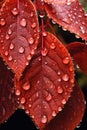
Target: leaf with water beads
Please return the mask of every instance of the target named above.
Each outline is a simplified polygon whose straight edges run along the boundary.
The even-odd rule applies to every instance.
[[[76,34],[82,38],[87,41],[87,14],[85,13],[83,8],[82,7],[81,3],[77,0],[60,0],[62,1],[58,0],[43,0],[46,2],[45,7],[47,13],[49,17],[53,19],[54,21],[60,25],[65,29],[70,31],[71,32]]]
[[[21,104],[22,108],[26,110],[26,111],[33,119],[36,124],[39,128],[43,128],[49,121],[55,117],[58,112],[60,112],[68,100],[72,91],[74,82],[74,74],[72,60],[67,50],[54,35],[51,34],[46,32],[44,36],[43,37],[44,44],[44,48],[39,47],[35,55],[31,61],[30,63],[30,67],[29,65],[24,72],[23,76],[20,80],[20,81],[15,80],[16,91],[16,95],[18,96],[20,104]],[[40,44],[42,44],[41,40],[40,39]]]
[[[84,114],[85,108],[85,104],[86,106],[84,96],[81,90],[81,88],[76,84],[78,83],[76,83],[72,94],[64,108],[52,121],[48,124],[44,130],[73,130],[78,126],[82,119]]]
[[[15,96],[14,87],[14,80],[13,82],[14,75],[7,67],[4,63],[2,59],[0,57],[0,124],[7,120],[14,112],[17,108],[18,104],[17,101],[17,97]]]
[[[80,68],[83,72],[87,74],[87,44],[86,44],[79,42],[75,42],[71,43],[68,45],[66,47],[73,58],[75,62]]]
[[[22,1],[16,0],[10,0],[5,2],[0,10],[0,49],[1,47],[0,52],[2,56],[6,62],[15,73],[18,79],[19,79],[22,73],[26,66],[27,65],[28,65],[37,47],[38,41],[38,21],[36,11],[34,6],[32,2],[28,0],[20,0]]]

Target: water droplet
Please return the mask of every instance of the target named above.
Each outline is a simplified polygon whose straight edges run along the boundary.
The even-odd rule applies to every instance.
[[[32,13],[31,11],[30,16],[33,17],[34,15],[33,11]]]
[[[26,100],[25,99],[23,96],[20,101],[22,105],[23,104],[24,104]]]
[[[64,98],[62,101],[62,104],[66,104],[66,100]]]
[[[5,19],[1,18],[3,19],[0,19],[0,25],[3,26],[7,23],[6,22]]]
[[[33,48],[30,53],[32,54],[30,55],[34,55],[35,54],[35,50]]]
[[[51,94],[49,93],[46,98],[47,101],[50,101],[52,98]]]
[[[22,53],[20,54],[24,53],[24,47],[20,47],[19,49],[19,53]]]
[[[61,72],[59,70],[57,74],[60,75],[61,75]]]
[[[30,88],[30,84],[31,83],[27,82],[23,84],[22,88],[25,90],[29,90]]]
[[[69,69],[72,73],[73,70],[73,67],[71,65]]]
[[[57,87],[57,92],[60,94],[64,93],[63,92],[63,88],[60,86]]]
[[[31,60],[31,55],[28,55],[27,58],[27,60]]]
[[[28,42],[29,44],[33,44],[34,42],[34,40],[31,36],[29,39],[28,37]]]
[[[14,43],[13,45],[11,42],[10,47],[11,50],[14,49]]]
[[[43,13],[44,14],[39,14],[40,19],[41,18],[44,18],[45,14]]]
[[[6,113],[6,111],[4,107],[3,106],[2,109],[2,113],[4,117]]]
[[[42,34],[44,37],[48,35],[47,34],[44,30],[44,32],[42,32]]]
[[[45,47],[41,52],[42,56],[46,56],[48,52],[48,51]]]
[[[68,74],[64,74],[62,77],[63,81],[68,81],[69,79],[69,78]]]
[[[9,36],[10,35],[12,34],[12,30],[10,28],[8,31]]]
[[[23,17],[20,21],[20,25],[23,27],[25,27],[27,23],[26,19],[24,18]]]
[[[34,28],[36,27],[36,23],[34,23],[36,22],[32,23],[31,27]]]
[[[8,59],[8,61],[12,61],[13,57],[12,59],[12,56],[9,56]]]
[[[62,109],[61,107],[58,107],[58,110],[59,112],[63,110]]]
[[[5,39],[6,37],[6,41],[7,40],[10,38],[8,34],[7,33]]]
[[[63,59],[63,63],[66,64],[68,64],[70,60],[69,61],[69,57],[67,57]]]
[[[42,123],[47,123],[47,119],[46,115],[44,115],[41,120]]]
[[[31,104],[29,104],[28,107],[31,108]]]
[[[56,116],[56,112],[54,110],[52,113],[53,118],[54,117]]]
[[[18,15],[18,9],[17,8],[13,8],[12,13],[14,16]]]
[[[55,43],[51,43],[50,47],[51,49],[55,49],[56,45],[55,47]]]
[[[9,52],[8,54],[8,51],[5,51],[5,56],[8,56]]]
[[[15,93],[18,97],[21,93],[20,90],[17,89]]]
[[[71,79],[70,82],[73,83],[74,83],[74,79]]]

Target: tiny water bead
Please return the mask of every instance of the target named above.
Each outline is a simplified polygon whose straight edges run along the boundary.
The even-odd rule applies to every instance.
[[[63,81],[68,81],[69,79],[69,78],[68,74],[64,74],[62,77]]]
[[[14,49],[14,44],[11,43],[10,46],[10,50]]]
[[[7,40],[10,38],[8,34],[7,33],[5,39],[6,37],[6,41]]]
[[[22,97],[20,101],[22,105],[23,104],[26,102],[26,101],[24,97]]]
[[[32,23],[31,27],[34,28],[36,27],[36,23],[34,23],[36,22]]]
[[[20,25],[23,27],[25,27],[27,24],[27,22],[25,18],[22,18],[20,21]]]
[[[12,56],[9,56],[8,59],[8,61],[12,61],[13,60]]]
[[[65,57],[63,60],[64,65],[65,64],[68,64],[70,60],[69,61],[69,57]]]
[[[41,120],[42,123],[47,123],[47,117],[48,116],[44,115]]]
[[[53,111],[52,114],[53,117],[57,116],[56,115],[56,111]]]
[[[15,16],[18,15],[18,9],[17,8],[13,8],[12,10],[12,14]]]
[[[34,39],[31,37],[29,38],[28,39],[28,43],[32,45],[34,43]]]
[[[0,19],[0,25],[3,26],[7,23],[6,22],[5,19],[1,18],[3,19]]]
[[[43,30],[42,34],[44,37],[47,36],[47,33],[44,31]]]
[[[66,104],[66,100],[64,98],[62,101],[62,104]]]
[[[30,84],[31,83],[27,82],[23,84],[22,88],[26,91],[30,89]]]
[[[8,51],[5,51],[5,56],[8,56],[9,52],[8,54]]]
[[[51,94],[49,93],[46,98],[47,101],[50,101],[52,98]]]
[[[17,89],[15,93],[15,95],[19,96],[21,94],[20,90]]]
[[[20,52],[18,53],[22,53],[20,54],[24,53],[24,49],[25,51],[24,47],[20,47],[18,51]]]
[[[31,60],[31,55],[28,55],[27,58],[27,60]]]
[[[55,49],[56,45],[55,47],[55,43],[51,43],[50,46],[51,49]]]
[[[63,92],[63,88],[60,86],[58,86],[57,89],[58,94],[62,94]]]
[[[41,52],[42,56],[46,56],[48,52],[48,51],[45,47]]]

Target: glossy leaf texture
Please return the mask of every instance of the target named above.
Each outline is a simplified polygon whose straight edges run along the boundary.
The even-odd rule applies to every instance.
[[[1,58],[0,59],[0,124],[7,120],[14,112],[17,108],[18,104],[17,101],[17,97],[15,96],[14,83],[13,79],[14,77],[13,72],[12,74],[11,69],[10,71],[8,67],[7,69],[7,64],[6,66]]]
[[[5,0],[0,0],[0,9],[1,7]]]
[[[25,72],[24,73],[22,78],[18,82],[15,78],[16,94],[19,98],[20,106],[24,109],[25,109],[28,114],[32,117],[37,126],[41,129],[52,119],[55,117],[58,112],[62,111],[62,109],[68,100],[74,86],[74,72],[72,60],[67,50],[54,35],[47,32],[45,32],[43,37],[40,43],[41,46],[38,49],[36,54],[33,58],[29,66],[27,67]]]
[[[86,44],[79,42],[75,42],[71,43],[68,45],[66,47],[70,53],[76,63],[80,68],[83,72],[87,74],[87,44]]]
[[[44,130],[74,130],[76,127],[81,121],[83,117],[85,109],[85,101],[84,96],[80,88],[76,83],[74,89],[74,90],[70,98],[64,108],[63,111],[60,112],[48,125]]]
[[[46,2],[45,7],[47,13],[49,17],[53,19],[54,21],[60,25],[65,29],[69,30],[71,32],[76,34],[82,38],[86,40],[87,40],[87,14],[85,13],[83,8],[82,7],[81,2],[80,4],[79,0],[60,0],[62,1],[58,0],[43,0]]]
[[[37,48],[38,40],[38,21],[36,11],[34,6],[32,2],[28,0],[7,0],[3,5],[1,9],[0,10],[0,52],[2,56],[6,62],[10,67],[15,72],[18,79],[19,79],[24,69],[29,63],[31,59],[33,54],[35,53],[35,49]]]

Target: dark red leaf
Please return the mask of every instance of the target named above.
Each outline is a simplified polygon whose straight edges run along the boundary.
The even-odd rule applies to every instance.
[[[74,90],[69,100],[65,106],[62,112],[59,113],[48,125],[44,130],[74,130],[76,127],[81,121],[83,117],[85,109],[85,101],[84,96],[80,88],[81,87],[78,87],[77,83],[74,88]]]
[[[67,48],[74,60],[83,72],[87,74],[87,45],[79,42],[75,42],[73,43],[72,43],[66,46]]]
[[[7,67],[4,63],[0,57],[0,123],[2,123],[8,119],[14,112],[16,109],[18,104],[17,103],[17,97],[15,96],[14,89],[14,84],[13,80],[14,76],[12,72]]]
[[[84,11],[81,4],[80,4],[79,0],[60,0],[62,1],[58,0],[44,0],[46,3],[45,8],[50,18],[52,18],[55,22],[59,24],[64,28],[70,31],[71,32],[76,34],[82,38],[86,40],[87,40],[87,15]]]
[[[0,0],[0,9],[1,7],[5,0]]]
[[[0,11],[0,47],[0,52],[2,56],[10,67],[11,67],[16,74],[17,78],[19,79],[23,71],[26,66],[27,65],[28,65],[31,58],[34,53],[36,48],[37,48],[38,40],[38,23],[36,11],[34,6],[31,1],[27,0],[9,0],[3,4],[3,6]]]
[[[26,70],[20,82],[16,80],[16,95],[18,95],[19,101],[21,105],[23,105],[27,112],[28,113],[29,113],[39,128],[43,128],[52,118],[56,116],[57,113],[61,111],[63,107],[66,103],[72,91],[74,80],[74,76],[72,60],[67,50],[66,49],[55,36],[49,33],[44,33],[43,41],[42,45],[43,44],[44,48],[41,49],[41,46],[38,51],[37,49],[37,53],[34,57],[30,65]]]

